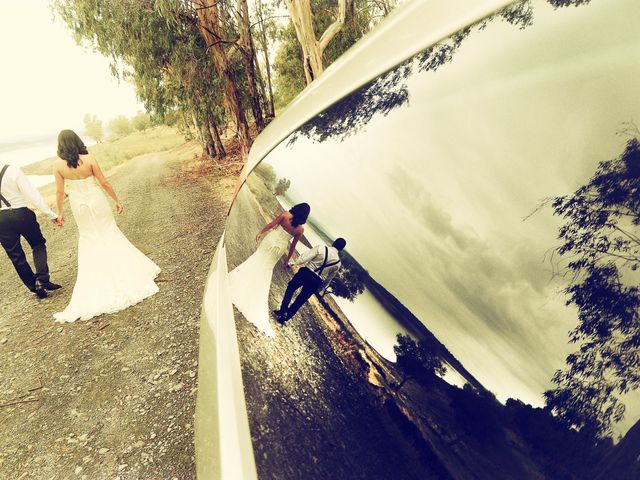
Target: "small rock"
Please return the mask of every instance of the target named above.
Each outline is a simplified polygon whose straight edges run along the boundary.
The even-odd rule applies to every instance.
[[[133,445],[135,449],[136,448],[143,448],[145,446],[145,442],[141,440],[139,440]]]
[[[76,465],[75,471],[74,469],[76,475],[80,474],[80,473],[83,469],[83,467],[78,465],[77,467]]]
[[[1,339],[0,340],[0,344],[4,344],[9,340],[5,337]]]
[[[120,464],[118,467],[118,471],[122,471],[129,465],[125,464]]]
[[[108,448],[103,448],[105,447],[98,449],[98,453],[102,455],[106,454],[109,450]]]

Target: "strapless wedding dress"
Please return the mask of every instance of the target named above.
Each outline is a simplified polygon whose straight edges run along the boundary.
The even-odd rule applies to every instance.
[[[66,180],[69,203],[79,230],[78,257],[78,273],[70,302],[63,312],[55,313],[54,317],[56,322],[72,322],[78,320],[87,320],[95,316],[107,313],[113,313],[127,308],[155,294],[159,290],[154,280],[160,271],[159,267],[129,242],[117,226],[109,203],[100,187],[93,176],[80,180]]]
[[[268,298],[274,266],[278,261],[288,250],[291,236],[279,226],[266,234],[259,244],[255,252],[246,260],[229,273],[228,282],[233,303],[246,319],[257,327],[260,331],[269,336],[275,336],[275,332],[269,320]]]

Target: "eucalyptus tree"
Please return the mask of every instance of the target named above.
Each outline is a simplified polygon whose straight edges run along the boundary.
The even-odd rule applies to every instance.
[[[194,24],[176,18],[174,10],[167,8],[174,2],[126,0],[111,0],[107,2],[96,2],[92,0],[54,0],[54,8],[73,32],[77,42],[89,45],[112,60],[111,67],[114,75],[134,81],[139,98],[144,102],[146,110],[162,116],[167,112],[177,108],[196,118],[198,128],[206,132],[216,131],[216,135],[203,136],[203,146],[212,157],[217,152],[224,152],[220,141],[217,149],[214,136],[219,138],[217,123],[223,121],[215,105],[222,102],[221,88],[216,73],[207,57],[207,47]]]
[[[256,0],[255,5],[256,23],[251,26],[256,26],[258,30],[257,38],[259,46],[262,50],[264,57],[264,62],[267,79],[268,93],[265,97],[268,97],[268,113],[271,117],[275,116],[275,111],[272,80],[271,63],[269,56],[269,44],[275,37],[277,29],[274,19],[274,8],[273,4],[266,4],[261,0]]]
[[[316,34],[317,26],[314,22],[314,16],[312,10],[311,0],[285,0],[296,35],[302,51],[303,61],[303,69],[307,84],[311,82],[323,72],[325,63],[323,59],[324,51],[336,35],[344,26],[346,22],[354,13],[354,0],[338,0],[338,9],[333,19],[318,39]]]
[[[258,131],[261,131],[264,127],[264,122],[261,101],[261,95],[258,91],[258,78],[256,66],[256,55],[251,27],[251,22],[247,0],[236,0],[236,5],[234,11],[239,34],[237,44],[236,44],[241,55],[247,79],[247,84],[250,102],[253,115]]]
[[[601,162],[590,180],[572,194],[553,199],[552,206],[555,214],[565,220],[558,233],[562,244],[555,250],[560,256],[569,259],[566,269],[570,282],[565,290],[567,304],[577,308],[578,322],[569,339],[580,347],[568,356],[566,369],[556,371],[553,381],[556,387],[545,393],[547,405],[566,423],[599,439],[611,434],[612,424],[621,420],[626,409],[620,397],[640,388],[640,292],[638,272],[640,266],[640,132],[633,124],[625,132],[634,134],[620,155],[614,159]]]

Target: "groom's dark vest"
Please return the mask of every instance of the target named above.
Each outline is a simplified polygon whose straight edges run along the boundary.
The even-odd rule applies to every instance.
[[[2,183],[3,178],[6,172],[9,167],[9,165],[4,165],[0,171],[0,208],[4,207],[3,206],[7,207],[11,207],[11,205],[6,198],[2,195],[1,191]]]

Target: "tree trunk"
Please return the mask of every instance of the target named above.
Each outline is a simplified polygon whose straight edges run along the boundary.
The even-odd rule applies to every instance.
[[[219,159],[223,159],[226,155],[226,151],[225,150],[216,124],[212,112],[208,109],[209,127],[210,133],[212,137]]]
[[[217,155],[215,143],[211,130],[207,124],[204,121],[202,124],[202,135],[204,139],[205,145],[205,151],[210,157],[215,158]]]
[[[263,77],[257,57],[255,57],[254,60],[258,84],[260,91],[260,96],[262,103],[263,111],[266,117],[270,116],[269,109],[268,97],[265,84]]]
[[[292,20],[298,41],[302,47],[305,78],[308,84],[320,75],[324,71],[323,54],[327,46],[335,36],[344,26],[347,16],[353,14],[353,6],[354,0],[339,0],[337,18],[325,31],[318,41],[315,36],[310,0],[285,0]]]
[[[251,136],[242,105],[240,93],[231,75],[229,60],[223,47],[224,43],[220,21],[219,1],[215,0],[200,0],[197,2],[198,8],[198,26],[206,42],[215,69],[223,84],[225,103],[231,118],[235,119],[238,140],[243,158],[247,158],[251,142]]]
[[[268,88],[269,116],[274,118],[275,114],[275,109],[274,104],[272,83],[271,74],[271,69],[269,59],[268,46],[265,23],[262,6],[262,0],[257,0],[257,4],[256,14],[257,12],[260,28],[260,38],[264,55],[265,67],[266,69]]]
[[[246,0],[237,0],[236,16],[240,32],[240,36],[239,43],[246,75],[252,112],[258,132],[264,129],[264,122],[259,92],[257,86],[255,67],[253,60],[255,55],[250,27],[250,21],[248,8]]]
[[[195,112],[191,112],[194,128],[196,131],[200,140],[200,142],[204,150],[206,151],[206,145],[205,140],[202,134],[202,130],[196,116]]]

